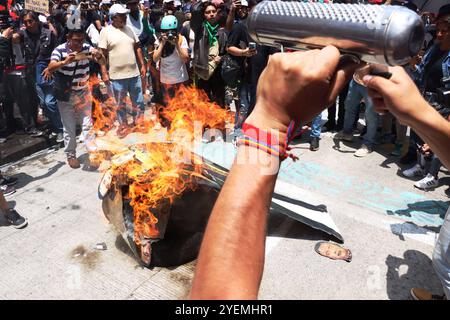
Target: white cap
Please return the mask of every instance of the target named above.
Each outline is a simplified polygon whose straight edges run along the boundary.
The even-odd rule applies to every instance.
[[[241,7],[242,6],[248,7],[248,1],[246,0],[241,0],[240,3]]]
[[[102,0],[100,4],[101,5],[107,5],[112,3],[111,0]]]
[[[182,1],[176,0],[174,2],[174,6],[177,7],[182,5],[181,2]]]
[[[174,2],[174,0],[163,0],[163,3],[167,3]]]
[[[116,15],[117,14],[126,14],[130,12],[130,11],[123,6],[124,5],[119,4],[115,4],[113,5],[112,5],[109,11],[109,15],[112,17]]]

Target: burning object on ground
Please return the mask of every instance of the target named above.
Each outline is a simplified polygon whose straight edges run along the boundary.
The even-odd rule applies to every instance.
[[[182,88],[163,112],[164,118],[170,120],[170,128],[154,130],[156,124],[152,121],[141,120],[126,138],[120,140],[111,131],[96,139],[96,157],[104,160],[102,167],[105,172],[99,187],[99,195],[103,202],[103,210],[106,217],[115,227],[126,241],[138,260],[146,267],[158,266],[165,267],[178,265],[191,261],[197,257],[208,219],[229,170],[199,155],[196,143],[200,145],[204,128],[225,129],[225,123],[231,120],[231,114],[212,103],[208,102],[206,95],[192,88]],[[343,242],[342,237],[327,212],[325,206],[313,206],[302,201],[287,190],[293,190],[292,185],[278,181],[270,208],[312,227],[326,232]],[[107,118],[108,127],[112,122]],[[102,128],[101,122],[96,128]]]

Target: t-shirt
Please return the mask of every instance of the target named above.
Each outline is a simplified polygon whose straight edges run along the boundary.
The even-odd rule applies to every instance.
[[[160,79],[161,83],[170,84],[175,84],[184,82],[190,79],[189,78],[186,66],[175,47],[172,54],[166,57],[161,57],[160,64]],[[185,37],[180,35],[182,39],[181,48],[183,49],[187,49],[189,48]],[[159,45],[159,41],[157,40],[156,44]]]
[[[67,65],[63,66],[56,71],[68,76],[73,76],[72,85],[72,90],[81,90],[87,88],[88,84],[89,76],[89,59],[84,59],[77,61],[75,61]],[[63,43],[55,48],[51,56],[51,61],[59,62],[64,60],[72,52],[68,46],[67,43]],[[84,42],[82,49],[79,53],[87,53],[91,52],[93,48],[88,44]]]
[[[242,49],[247,49],[250,39],[245,22],[246,21],[239,21],[233,25],[233,27],[228,37],[227,47],[236,47]],[[235,60],[243,67],[246,57],[240,56],[234,56],[230,54],[231,58]]]
[[[135,20],[129,13],[127,16],[127,23],[126,21],[127,26],[129,26],[138,37],[144,32],[144,27],[143,25],[141,13],[139,11],[139,15],[137,20]]]
[[[447,57],[448,53],[447,51],[442,51],[438,50],[430,59],[429,63],[426,65],[425,70],[424,76],[425,82],[425,91],[430,92],[436,92],[438,87],[442,87],[441,82],[443,75],[442,64],[445,58]]]
[[[113,80],[125,79],[135,77],[140,75],[134,50],[135,44],[139,43],[139,39],[129,26],[125,26],[122,28],[117,28],[112,25],[109,25],[101,30],[98,46],[99,48],[108,50],[109,62],[109,77]]]

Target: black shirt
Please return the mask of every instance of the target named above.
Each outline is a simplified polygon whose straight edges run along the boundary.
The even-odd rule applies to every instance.
[[[232,29],[229,34],[227,44],[227,48],[232,47],[236,47],[242,49],[246,49],[250,41],[250,37],[247,29],[246,22],[243,20],[234,24]],[[230,56],[242,66],[244,66],[244,64],[246,57],[242,56],[235,56],[230,54]]]
[[[425,92],[436,92],[438,88],[442,87],[441,82],[443,75],[442,64],[444,60],[448,55],[448,51],[443,51],[437,50],[430,59],[429,63],[425,67],[424,75],[425,83]]]

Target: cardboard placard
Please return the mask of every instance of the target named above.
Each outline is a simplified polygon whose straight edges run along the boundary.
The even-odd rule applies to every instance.
[[[25,0],[25,8],[26,10],[30,10],[41,13],[48,13],[49,11],[49,0]]]

